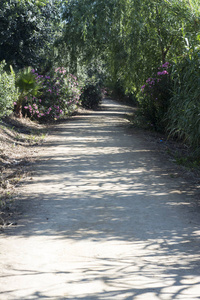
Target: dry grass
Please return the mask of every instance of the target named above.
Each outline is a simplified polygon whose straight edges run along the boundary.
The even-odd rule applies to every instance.
[[[6,225],[6,219],[10,212],[10,207],[12,204],[13,195],[15,195],[19,181],[23,178],[27,176],[31,176],[31,166],[37,158],[37,146],[44,142],[46,136],[48,132],[49,127],[33,122],[28,119],[18,119],[13,116],[9,116],[0,121],[0,225],[2,226]]]

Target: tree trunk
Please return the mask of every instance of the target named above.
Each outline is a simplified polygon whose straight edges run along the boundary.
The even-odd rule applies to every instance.
[[[22,118],[22,107],[21,103],[17,103],[16,107],[15,112],[16,117],[21,118]]]

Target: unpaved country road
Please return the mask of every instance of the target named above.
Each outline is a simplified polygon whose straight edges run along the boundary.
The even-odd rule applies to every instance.
[[[200,299],[200,213],[195,198],[195,191],[180,177],[175,179],[170,176],[171,168],[145,140],[129,126],[123,115],[131,109],[105,99],[101,111],[91,112],[76,116],[70,121],[58,125],[45,144],[40,148],[40,160],[35,168],[33,179],[23,183],[18,201],[22,214],[19,218],[17,226],[5,229],[0,238],[0,300],[40,299],[119,300],[165,300],[172,299],[189,300]]]

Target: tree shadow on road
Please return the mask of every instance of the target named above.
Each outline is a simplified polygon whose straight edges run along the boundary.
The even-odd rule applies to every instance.
[[[31,192],[20,195],[19,208],[24,216],[16,229],[7,233],[20,237],[48,237],[58,244],[66,240],[76,243],[88,242],[91,247],[97,247],[95,262],[91,258],[88,252],[88,263],[81,268],[77,267],[72,272],[76,274],[76,280],[71,280],[66,266],[64,272],[66,288],[72,287],[71,292],[66,296],[52,298],[73,300],[132,299],[136,300],[145,299],[186,299],[190,300],[199,299],[198,290],[200,283],[200,264],[199,257],[200,253],[199,232],[199,207],[195,195],[196,191],[181,178],[174,179],[170,175],[173,170],[173,164],[167,165],[158,159],[156,152],[134,134],[131,139],[124,122],[118,122],[118,126],[110,126],[111,119],[101,111],[99,116],[97,112],[90,117],[96,120],[88,123],[88,117],[78,116],[73,122],[63,125],[59,125],[59,130],[53,133],[51,143],[46,145],[50,151],[44,153],[36,170],[34,180],[27,183]],[[46,294],[41,291],[35,292],[23,299],[49,299],[48,290]],[[97,246],[99,242],[106,248],[102,251]],[[73,286],[80,285],[80,291],[74,291]],[[91,284],[96,287],[95,293],[90,290]],[[113,257],[104,254],[113,250]],[[25,272],[19,270],[22,276],[30,276]],[[57,285],[49,287],[50,291],[57,288]],[[87,258],[87,253],[82,255]]]

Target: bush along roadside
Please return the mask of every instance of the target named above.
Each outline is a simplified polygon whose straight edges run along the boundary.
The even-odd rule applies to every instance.
[[[199,50],[191,49],[189,50],[187,55],[182,58],[174,67],[172,74],[173,84],[173,94],[170,100],[170,104],[167,116],[168,126],[168,130],[171,136],[177,138],[186,142],[194,151],[196,155],[200,156],[200,89],[200,54]]]
[[[158,131],[165,131],[166,125],[165,120],[165,116],[168,110],[171,94],[170,65],[168,61],[160,66],[155,74],[151,77],[147,79],[145,84],[141,88],[141,93],[139,99],[139,109],[138,114],[143,118],[143,122],[145,122],[155,130]]]
[[[84,88],[81,97],[82,106],[87,109],[94,109],[98,108],[99,105],[102,99],[103,95],[102,96],[102,91],[100,87],[100,86],[93,84],[87,84]]]
[[[11,70],[10,72],[7,72],[3,69],[6,67],[6,63],[4,61],[0,63],[0,117],[6,116],[6,115],[10,114],[13,110],[13,102],[17,101],[19,95],[18,92],[17,88],[15,86],[15,74],[11,67],[10,66]]]
[[[15,103],[15,112],[16,116],[20,118],[24,115],[22,115],[22,110],[28,96],[36,96],[40,87],[40,84],[37,82],[35,74],[34,75],[31,71],[31,67],[26,67],[18,72],[16,77],[16,81],[15,84],[19,91],[19,96]]]
[[[61,67],[53,69],[50,73],[43,75],[38,74],[35,69],[31,69],[30,71],[32,75],[35,79],[35,82],[38,87],[37,93],[30,93],[24,94],[22,110],[23,114],[33,119],[39,120],[43,122],[49,120],[56,120],[65,115],[69,115],[73,113],[77,108],[80,103],[81,89],[78,82],[77,78],[71,74],[67,74],[65,67]]]

